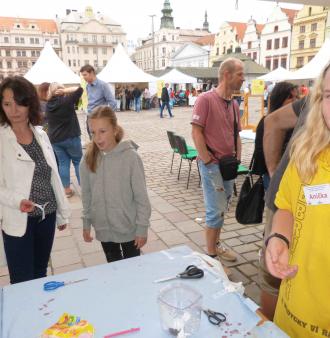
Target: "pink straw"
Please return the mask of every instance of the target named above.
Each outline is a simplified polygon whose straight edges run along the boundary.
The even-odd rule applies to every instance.
[[[126,330],[117,332],[104,336],[104,338],[108,338],[115,337],[122,335],[136,332],[140,331],[140,328],[133,328]]]

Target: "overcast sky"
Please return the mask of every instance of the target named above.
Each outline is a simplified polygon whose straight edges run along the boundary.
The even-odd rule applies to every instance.
[[[67,8],[83,11],[86,6],[92,6],[95,13],[99,11],[121,24],[127,34],[128,39],[134,39],[146,37],[151,31],[151,21],[150,14],[156,14],[155,21],[155,30],[159,29],[160,25],[161,10],[163,7],[164,0],[55,0],[40,2],[40,0],[10,0],[4,2],[1,7],[0,16],[15,16],[33,18],[47,18],[54,19],[56,15],[63,17]],[[217,32],[220,25],[223,21],[246,21],[252,16],[259,23],[264,23],[277,2],[262,1],[258,0],[238,0],[238,9],[235,8],[236,0],[170,0],[171,6],[173,10],[172,14],[174,18],[174,26],[184,28],[201,28],[203,23],[205,10],[207,10],[211,33]],[[281,6],[287,8],[296,8],[300,9],[302,5],[296,5],[281,3]]]

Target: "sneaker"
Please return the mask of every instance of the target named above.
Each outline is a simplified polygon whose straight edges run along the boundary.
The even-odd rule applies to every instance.
[[[230,250],[222,246],[219,246],[217,249],[217,254],[220,260],[221,259],[226,260],[226,261],[235,262],[237,259],[236,255]]]

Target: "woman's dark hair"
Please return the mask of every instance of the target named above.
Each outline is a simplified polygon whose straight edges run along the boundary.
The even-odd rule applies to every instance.
[[[3,80],[0,86],[0,125],[9,124],[10,126],[10,122],[7,118],[2,106],[3,94],[6,89],[11,89],[14,95],[14,99],[17,105],[28,107],[28,116],[29,122],[33,125],[40,125],[42,118],[40,110],[40,104],[37,92],[33,84],[27,80],[23,77],[19,76],[15,76],[11,77],[8,77]]]
[[[285,100],[292,97],[292,92],[295,86],[291,83],[283,81],[276,84],[271,92],[270,96],[270,100],[269,113],[270,113],[278,109],[283,106]]]

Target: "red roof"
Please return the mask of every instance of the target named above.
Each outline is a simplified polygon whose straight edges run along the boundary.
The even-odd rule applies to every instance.
[[[238,34],[238,38],[241,42],[243,40],[247,25],[246,23],[238,22],[227,22],[234,28],[236,28],[237,36]]]
[[[194,43],[204,46],[208,45],[212,45],[213,47],[215,40],[215,34],[208,34],[210,35],[206,35],[195,40]]]
[[[34,19],[30,18],[8,17],[0,17],[0,28],[4,28],[9,30],[13,29],[15,24],[20,24],[22,29],[23,28],[28,28],[32,25],[33,25],[37,26],[40,30],[41,32],[50,33],[58,33],[56,22],[54,20],[46,19]]]
[[[256,24],[256,31],[259,33],[261,33],[265,25],[263,24]]]
[[[281,8],[282,12],[286,14],[288,18],[289,23],[292,25],[293,23],[293,21],[298,11],[298,10],[283,8]]]

